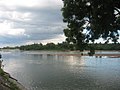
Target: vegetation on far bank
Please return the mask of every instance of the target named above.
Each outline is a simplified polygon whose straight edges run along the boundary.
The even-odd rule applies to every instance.
[[[19,46],[15,47],[4,47],[1,49],[13,49],[28,50],[62,50],[60,51],[64,50],[62,51],[67,50],[74,50],[72,51],[77,50],[79,50],[79,47],[76,47],[76,46],[72,44],[68,44],[67,42],[62,42],[64,43],[53,44],[55,43],[48,43],[45,45],[44,45],[41,43],[38,44],[36,43],[28,45],[24,45],[17,47]],[[98,43],[100,44],[97,43],[95,44],[90,44],[86,45],[85,51],[86,50],[120,50],[120,44],[119,43],[115,44],[114,43],[110,44],[106,44]]]

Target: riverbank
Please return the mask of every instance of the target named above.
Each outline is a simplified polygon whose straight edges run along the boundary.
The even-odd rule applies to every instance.
[[[51,55],[55,56],[53,55],[62,56],[81,56],[79,57],[84,56],[89,56],[88,52],[90,51],[87,51],[87,50],[83,52],[77,51],[63,51],[65,52],[61,51],[47,51],[35,50],[31,50],[29,51],[22,51],[25,52],[27,54],[32,54],[45,55],[49,55],[47,56]],[[103,50],[96,50],[94,55],[92,56],[95,56],[97,58],[101,57],[99,58],[103,57],[114,58],[120,58],[120,50],[109,50],[111,51],[106,50],[102,51]]]
[[[120,58],[120,54],[96,54],[92,56],[99,57],[106,56],[110,58]],[[83,55],[79,54],[52,54],[52,55],[65,56],[90,56],[87,54],[81,54]]]
[[[26,88],[22,85],[15,79],[10,76],[10,74],[5,72],[1,69],[0,70],[0,90],[26,90]]]

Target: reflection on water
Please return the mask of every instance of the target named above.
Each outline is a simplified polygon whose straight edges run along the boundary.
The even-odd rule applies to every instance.
[[[37,52],[33,51],[35,52],[12,52],[8,53],[2,52],[5,66],[4,69],[8,72],[20,82],[30,90],[120,90],[120,58],[103,58],[87,57],[71,56],[67,56],[51,55],[57,52],[44,52],[46,51]],[[70,53],[68,52],[63,52],[65,53]],[[61,53],[63,53],[62,52],[58,52]]]

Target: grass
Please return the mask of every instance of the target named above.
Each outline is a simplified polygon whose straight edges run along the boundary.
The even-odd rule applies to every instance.
[[[10,80],[8,75],[4,73],[6,72],[2,71],[4,70],[0,68],[0,75],[3,79],[5,82],[3,82],[3,84],[4,86],[9,88],[11,90],[20,90],[20,88],[14,83]],[[5,84],[7,81],[7,85]]]
[[[9,81],[10,85],[10,90],[20,90],[20,89],[17,85],[12,82]]]
[[[3,76],[5,75],[4,71],[2,71],[4,70],[0,68],[0,75]]]

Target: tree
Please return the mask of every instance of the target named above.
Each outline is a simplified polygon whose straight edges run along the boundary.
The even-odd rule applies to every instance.
[[[63,20],[66,24],[67,22],[67,27],[68,28],[64,29],[64,33],[67,38],[66,39],[68,42],[76,45],[77,48],[78,46],[80,50],[84,50],[86,46],[89,42],[93,42],[93,44],[96,39],[102,38],[107,41],[108,43],[110,39],[111,40],[115,43],[117,43],[118,38],[119,40],[120,22],[120,0],[63,0],[64,5],[62,9],[62,13],[64,18]]]

